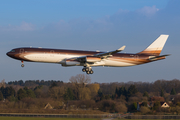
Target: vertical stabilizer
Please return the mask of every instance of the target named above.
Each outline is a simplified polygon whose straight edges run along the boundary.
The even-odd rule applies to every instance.
[[[152,55],[159,56],[167,40],[169,36],[170,35],[160,35],[154,42],[143,51],[137,54],[147,54]]]

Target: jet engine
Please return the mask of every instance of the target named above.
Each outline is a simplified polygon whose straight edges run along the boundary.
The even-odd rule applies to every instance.
[[[80,65],[80,62],[73,60],[66,60],[65,63],[66,66],[71,66]]]

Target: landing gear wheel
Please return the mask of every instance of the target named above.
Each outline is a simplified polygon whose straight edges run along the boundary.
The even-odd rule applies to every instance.
[[[87,74],[90,74],[90,71],[86,71]]]
[[[21,67],[24,67],[24,64],[22,64]]]
[[[93,74],[94,73],[92,69],[90,72],[90,74]]]
[[[86,72],[86,69],[84,68],[81,70],[84,72]]]
[[[21,67],[24,67],[24,61],[21,61],[22,65],[21,63]]]
[[[86,72],[90,70],[89,69],[87,66],[85,69]]]

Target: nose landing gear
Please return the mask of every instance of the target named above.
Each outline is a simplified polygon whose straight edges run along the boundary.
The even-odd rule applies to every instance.
[[[82,71],[87,73],[88,74],[93,74],[94,73],[91,67],[84,67],[82,70]]]
[[[21,61],[22,65],[21,63],[21,67],[24,67],[24,63],[25,62]]]

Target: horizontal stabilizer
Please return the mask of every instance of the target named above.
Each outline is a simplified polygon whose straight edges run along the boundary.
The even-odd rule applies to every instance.
[[[166,54],[168,55],[155,56],[154,58],[154,56],[149,58],[149,60],[153,60],[152,61],[157,59],[160,58],[165,58],[166,56],[170,56],[170,54]]]

